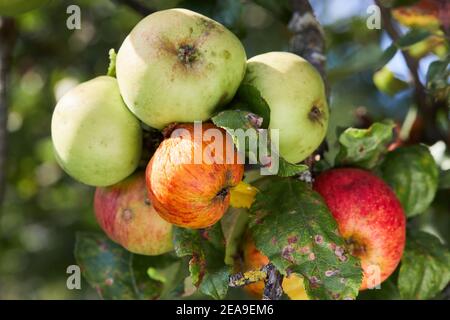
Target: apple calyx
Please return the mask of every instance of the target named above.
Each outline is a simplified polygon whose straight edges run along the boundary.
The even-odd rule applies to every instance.
[[[322,122],[324,115],[320,108],[315,104],[314,104],[308,114],[308,118],[313,122],[323,123]]]
[[[350,238],[345,239],[345,246],[348,252],[352,255],[357,257],[361,257],[364,256],[367,251],[366,247],[362,242],[357,240],[353,237],[348,237]]]
[[[198,51],[195,47],[195,46],[187,44],[183,44],[185,45],[181,45],[178,49],[178,54],[177,54],[179,61],[185,65],[186,66],[190,66],[197,60],[198,56]]]

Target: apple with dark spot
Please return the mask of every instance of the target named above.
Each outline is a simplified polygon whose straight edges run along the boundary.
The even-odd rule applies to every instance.
[[[164,220],[158,215],[147,196],[144,172],[137,172],[125,180],[115,185],[108,187],[97,188],[95,193],[94,206],[96,217],[99,224],[109,238],[118,243],[131,252],[144,255],[159,255],[173,250],[172,237],[172,225]]]

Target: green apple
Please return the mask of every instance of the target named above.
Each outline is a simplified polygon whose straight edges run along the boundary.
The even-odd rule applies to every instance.
[[[252,86],[257,89],[270,108],[270,116],[269,129],[279,129],[279,151],[281,156],[288,161],[294,163],[302,161],[318,147],[326,135],[329,115],[324,84],[320,75],[314,67],[304,59],[295,54],[284,52],[270,52],[248,59],[246,75],[243,84]]]
[[[50,0],[0,0],[0,15],[9,16],[13,16],[18,15],[37,8],[43,5]]]
[[[57,104],[53,114],[51,127],[52,139],[57,160],[63,169],[74,178],[86,184],[96,186],[108,186],[116,183],[127,177],[137,168],[142,149],[142,133],[139,121],[134,116],[127,108],[122,100],[116,79],[106,76],[101,76],[76,86],[63,96]]]
[[[184,9],[170,9],[151,14],[138,23],[124,41],[118,52],[116,64],[117,77],[121,93],[127,106],[141,121],[154,128],[161,129],[173,122],[190,122],[209,119],[217,107],[224,105],[233,98],[245,74],[246,60],[245,50],[236,36],[219,23],[200,14]]]

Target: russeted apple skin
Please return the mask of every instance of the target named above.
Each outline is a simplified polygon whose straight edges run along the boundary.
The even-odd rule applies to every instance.
[[[147,196],[147,191],[145,183],[145,172],[138,172],[125,180],[113,186],[102,188],[97,188],[95,194],[94,203],[95,215],[100,226],[108,236],[112,240],[121,245],[131,252],[144,255],[158,255],[166,253],[173,250],[172,235],[172,225],[160,217],[155,210]]]
[[[294,163],[302,161],[318,147],[325,137],[327,131],[329,114],[327,103],[324,83],[319,73],[309,62],[295,54],[284,52],[269,52],[250,58],[247,63],[247,70],[242,84],[251,85],[257,89],[270,108],[270,118],[269,129],[279,129],[279,154],[288,161]]]
[[[80,84],[68,92],[58,101],[52,116],[51,131],[53,145],[57,161],[66,172],[75,179],[88,185],[97,186],[108,186],[119,182],[132,174],[139,164],[142,148],[142,130],[138,119],[130,112],[122,101],[116,79],[108,76],[101,76]]]
[[[252,271],[259,270],[270,262],[267,256],[266,256],[257,249],[251,237],[247,234],[244,238],[242,245],[243,259],[243,271]],[[307,300],[309,299],[306,293],[303,281],[303,279],[295,274],[290,274],[289,276],[284,278],[282,283],[283,291],[293,300]],[[245,286],[244,289],[249,293],[256,298],[261,299],[265,285],[263,281],[259,281]]]
[[[224,154],[214,156],[224,159],[214,163],[210,153],[204,151],[212,142],[194,138],[194,124],[184,124],[176,126],[174,130],[185,129],[189,136],[181,135],[165,139],[160,145],[152,157],[146,169],[146,180],[149,197],[157,211],[165,220],[178,226],[195,229],[209,227],[218,221],[228,209],[230,200],[230,189],[238,184],[243,179],[244,165],[238,163],[238,152],[226,152],[228,143],[231,148],[235,148],[231,139],[226,139],[226,132],[208,123],[203,123],[202,128],[202,134],[209,129],[216,129],[223,136]],[[193,163],[194,155],[194,150],[202,150],[203,156],[199,164]]]
[[[209,119],[217,107],[223,106],[233,98],[245,74],[246,60],[246,53],[238,38],[221,24],[207,17],[189,10],[181,9],[168,9],[151,14],[138,23],[124,41],[118,52],[116,70],[121,93],[129,109],[142,121],[153,128],[161,129],[172,123],[203,121]]]
[[[49,0],[0,0],[0,16],[4,15],[5,16],[15,16],[37,8],[49,2]]]
[[[337,222],[340,233],[346,240],[351,253],[360,259],[364,275],[360,290],[378,285],[374,279],[374,269],[370,266],[378,266],[380,271],[380,283],[389,277],[396,268],[400,261],[404,250],[406,230],[405,225],[405,215],[400,203],[393,192],[386,183],[369,171],[353,168],[339,168],[326,171],[318,176],[314,183],[314,188],[324,199],[327,205]]]

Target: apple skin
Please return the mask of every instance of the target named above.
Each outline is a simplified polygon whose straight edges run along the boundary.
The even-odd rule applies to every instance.
[[[0,0],[0,16],[15,16],[37,8],[47,3],[50,0]]]
[[[159,255],[173,250],[172,235],[172,225],[164,220],[158,215],[147,196],[144,172],[137,172],[123,181],[115,185],[108,187],[98,187],[95,192],[94,205],[95,212],[98,223],[109,237],[109,238],[118,243],[131,252],[144,255]]]
[[[105,76],[101,76],[81,84],[72,89],[61,98],[53,112],[51,128],[53,144],[57,161],[65,171],[75,179],[88,185],[99,186],[106,186],[115,184],[127,177],[137,168],[142,150],[142,131],[139,122],[126,107],[121,98],[116,79]]]
[[[245,50],[236,36],[219,23],[200,14],[184,9],[170,9],[153,13],[139,22],[124,41],[118,52],[116,64],[117,77],[123,98],[130,110],[142,121],[153,128],[160,129],[172,123],[201,121],[209,119],[217,108],[226,104],[233,98],[245,74],[246,60]]]
[[[268,257],[266,256],[257,249],[253,241],[249,235],[245,235],[242,246],[244,271],[258,270],[269,263]],[[304,287],[303,279],[295,274],[290,274],[289,276],[284,278],[282,284],[283,291],[288,295],[291,300],[309,300]],[[265,285],[263,281],[259,281],[245,286],[244,289],[253,296],[258,298],[262,297]]]
[[[270,108],[270,118],[269,129],[279,129],[280,154],[283,158],[292,163],[296,163],[302,161],[318,147],[326,135],[329,115],[324,84],[319,73],[309,62],[295,54],[284,52],[270,52],[253,57],[247,61],[247,73],[242,84],[251,85],[257,89]]]
[[[232,154],[226,152],[227,143],[232,144],[232,140],[225,139],[227,134],[224,130],[206,122],[202,126],[202,134],[209,129],[216,129],[218,133],[222,135],[224,144],[223,149],[225,154],[215,154],[222,159],[221,164],[213,163],[210,153],[204,151],[212,143],[203,139],[194,139],[194,124],[185,124],[176,126],[173,130],[184,129],[190,136],[169,137],[162,142],[154,154],[146,169],[146,181],[150,199],[159,214],[167,221],[178,226],[195,229],[209,227],[218,221],[228,209],[230,200],[230,189],[238,184],[243,179],[244,165],[238,163],[237,151]],[[194,155],[194,150],[201,150],[204,155],[199,164],[193,163]],[[234,149],[234,144],[229,146]]]
[[[324,199],[327,205],[337,222],[340,233],[346,241],[348,250],[360,259],[364,275],[360,290],[376,286],[390,276],[396,268],[400,261],[404,250],[406,230],[405,225],[405,215],[400,203],[393,192],[386,183],[372,173],[361,169],[349,168],[340,168],[326,171],[318,176],[314,183],[313,187]],[[370,277],[373,273],[372,265],[378,266],[380,270],[380,278],[378,283],[373,279],[369,281]]]

